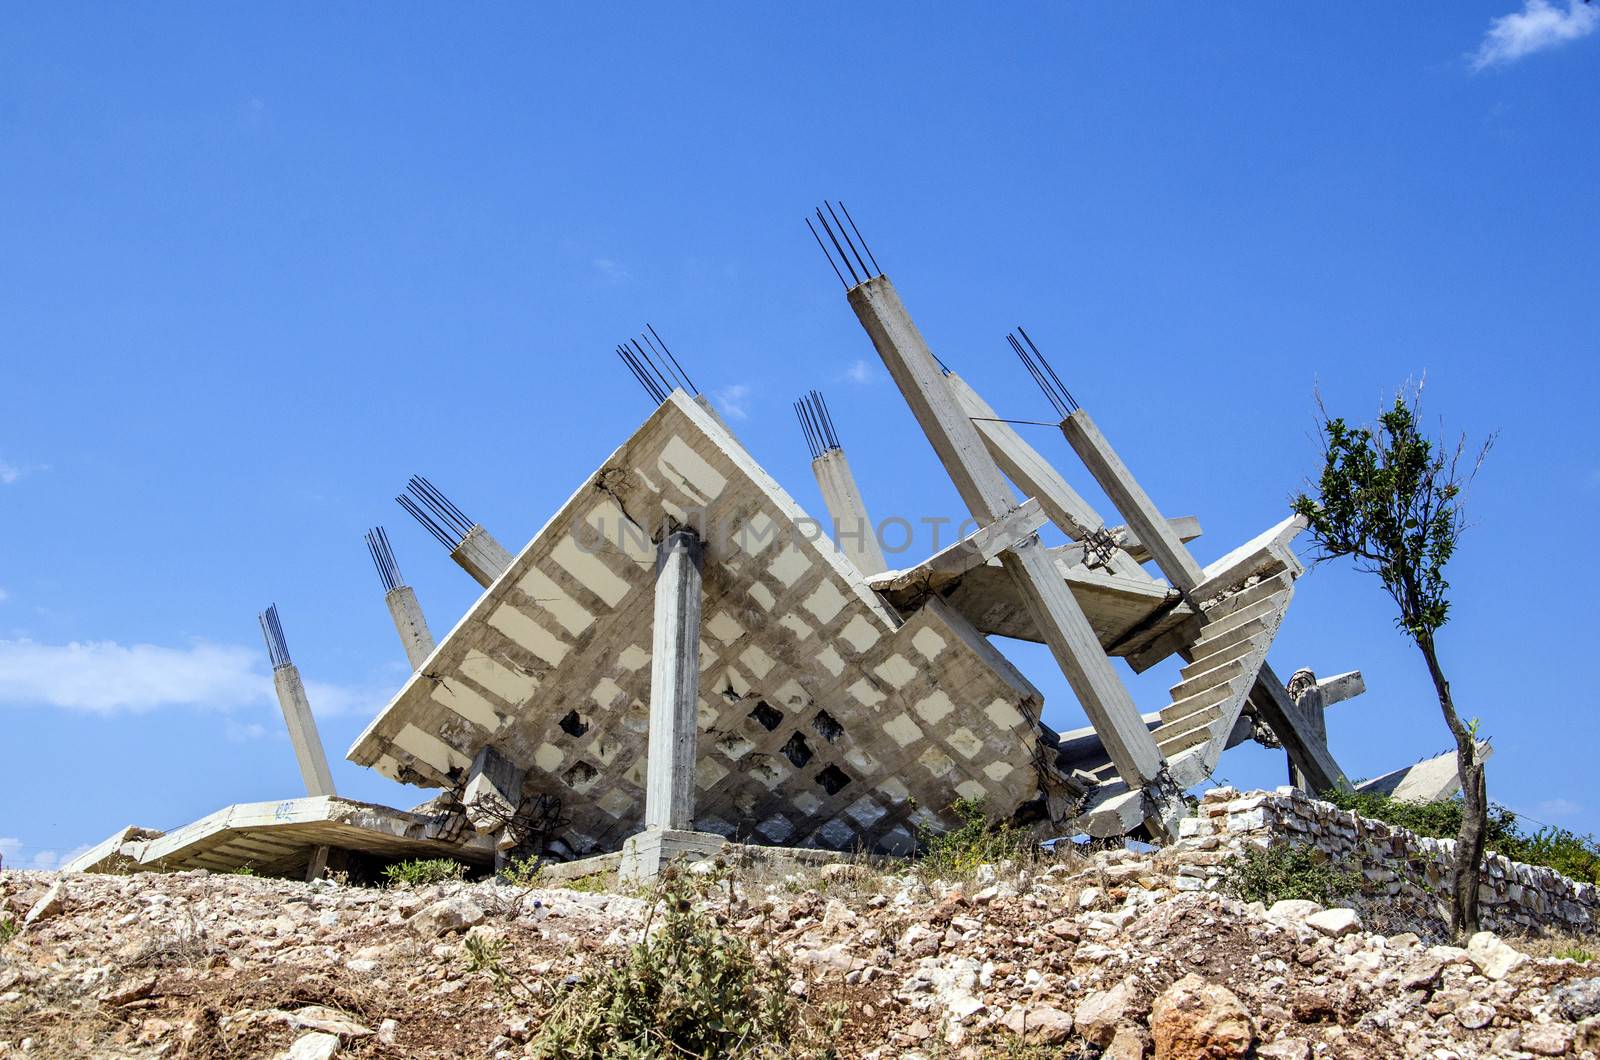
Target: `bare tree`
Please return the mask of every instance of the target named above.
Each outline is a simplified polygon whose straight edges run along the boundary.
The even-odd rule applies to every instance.
[[[1438,657],[1436,636],[1450,616],[1449,584],[1443,571],[1465,529],[1464,495],[1496,439],[1491,434],[1468,466],[1465,435],[1452,448],[1423,436],[1419,426],[1421,385],[1402,389],[1373,426],[1351,426],[1343,418],[1330,418],[1318,395],[1319,426],[1325,462],[1319,479],[1291,502],[1294,511],[1306,518],[1318,551],[1316,562],[1350,556],[1358,570],[1376,575],[1399,609],[1396,625],[1414,642],[1424,657],[1445,721],[1455,741],[1463,808],[1453,867],[1451,927],[1457,933],[1478,930],[1478,886],[1481,874],[1488,810],[1484,766],[1474,721],[1462,721]]]

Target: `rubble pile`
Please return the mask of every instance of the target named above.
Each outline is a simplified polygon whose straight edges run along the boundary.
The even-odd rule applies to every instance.
[[[936,1057],[1035,1055],[1138,1057],[1492,1057],[1600,1055],[1600,967],[1525,953],[1517,941],[1482,932],[1461,948],[1371,931],[1359,912],[1301,901],[1247,904],[1185,882],[1180,852],[1068,854],[1027,865],[980,866],[970,881],[932,881],[904,868],[840,863],[768,879],[734,876],[707,891],[708,908],[790,967],[790,992],[809,1006],[845,1014],[833,1043],[844,1057]],[[646,925],[649,894],[515,886],[503,880],[383,889],[194,872],[126,876],[0,872],[0,912],[19,928],[0,948],[0,1056],[515,1057],[524,1056],[547,1008],[585,970],[625,952]],[[501,955],[493,971],[470,959],[473,950]]]

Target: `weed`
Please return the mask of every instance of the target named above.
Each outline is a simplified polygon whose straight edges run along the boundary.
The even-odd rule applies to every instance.
[[[230,870],[230,874],[242,876],[250,876],[252,877],[257,875],[252,863],[246,863]]]
[[[466,867],[461,863],[448,858],[432,859],[414,859],[393,864],[383,868],[383,874],[390,886],[420,886],[463,879]]]
[[[7,914],[0,914],[0,945],[10,941],[20,930],[20,926],[14,918]]]
[[[1595,953],[1578,946],[1570,946],[1557,951],[1552,955],[1558,958],[1570,959],[1580,963],[1588,963],[1595,960]]]
[[[793,1057],[806,1032],[798,1001],[788,992],[789,972],[781,957],[757,953],[746,936],[721,929],[713,912],[696,908],[697,889],[687,877],[669,871],[654,890],[642,939],[623,957],[589,973],[558,1000],[532,1041],[532,1056],[549,1060],[589,1060],[604,1057],[652,1057],[656,1056],[768,1058]]]
[[[542,862],[538,855],[532,854],[522,858],[512,858],[497,872],[497,876],[505,882],[518,887],[532,887],[538,885]]]
[[[963,822],[958,828],[943,833],[921,832],[918,843],[924,850],[917,863],[917,871],[927,879],[962,880],[974,877],[980,865],[1037,858],[1039,850],[1037,843],[1031,836],[1007,821],[992,825],[988,822],[981,799],[959,798],[949,807]]]
[[[1251,847],[1242,854],[1231,857],[1223,863],[1223,889],[1246,901],[1259,901],[1269,905],[1285,899],[1306,899],[1326,905],[1357,891],[1363,881],[1360,875],[1331,863],[1308,845],[1282,844],[1268,848]]]

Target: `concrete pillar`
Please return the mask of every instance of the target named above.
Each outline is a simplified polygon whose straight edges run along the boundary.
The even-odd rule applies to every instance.
[[[487,588],[510,566],[513,556],[479,524],[475,524],[451,553],[451,557],[482,586]]]
[[[1157,837],[1175,832],[1176,807],[1160,751],[1080,607],[1035,534],[1026,541],[1001,555],[1001,562],[1015,582],[1031,614],[1078,699],[1102,738],[1108,753],[1129,788],[1143,788],[1149,793],[1147,825]],[[959,408],[928,346],[910,318],[888,278],[880,275],[850,289],[847,298],[973,516],[985,525],[996,522],[1016,506],[1016,498],[967,413]]]
[[[812,462],[812,469],[825,503],[834,524],[835,538],[839,548],[863,574],[869,577],[884,572],[887,568],[875,528],[868,515],[861,495],[843,450],[836,448],[824,452]]]
[[[291,662],[276,667],[273,673],[274,685],[301,773],[309,796],[331,796],[336,794],[324,749],[297,667]]]
[[[1085,411],[1078,409],[1062,422],[1061,428],[1069,443],[1142,543],[1166,578],[1176,587],[1186,592],[1205,580],[1202,569]]]
[[[1002,421],[996,411],[968,384],[954,372],[945,374],[945,381],[962,410],[973,423],[991,456],[1010,480],[1026,495],[1037,499],[1053,523],[1075,541],[1084,539],[1105,525],[1103,518],[1068,484],[1056,469],[1009,424]],[[1137,562],[1122,549],[1114,550],[1107,565],[1113,573],[1148,580],[1149,576]]]
[[[424,661],[434,650],[435,642],[413,590],[410,586],[402,585],[386,593],[385,600],[413,671],[420,669]]]
[[[1291,766],[1290,777],[1292,783],[1313,794],[1337,788],[1350,788],[1350,783],[1327,748],[1325,721],[1320,714],[1328,699],[1327,690],[1307,671],[1298,671],[1295,676],[1310,675],[1310,698],[1315,700],[1317,719],[1313,723],[1269,665],[1264,662],[1248,698],[1259,716],[1271,729],[1286,751]],[[1302,680],[1294,690],[1305,696],[1307,683]],[[1340,692],[1341,697],[1358,693],[1352,688]],[[1297,683],[1291,678],[1291,687]]]
[[[658,547],[652,651],[651,686],[646,774],[645,829],[691,830],[694,817],[694,786],[697,755],[700,626],[701,622],[703,545],[693,530],[679,530],[668,535]]]

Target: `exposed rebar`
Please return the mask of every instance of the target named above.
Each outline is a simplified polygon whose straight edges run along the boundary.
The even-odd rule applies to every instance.
[[[840,449],[841,445],[823,397],[818,391],[812,390],[795,402],[793,406],[805,436],[810,454],[814,460],[831,451]]]
[[[461,510],[426,479],[414,475],[408,482],[405,494],[396,497],[397,502],[448,548],[453,550],[460,545],[475,525]]]
[[[647,332],[618,345],[616,351],[635,378],[658,405],[675,389],[682,388],[694,397],[701,393],[681,364],[653,326],[646,323]]]
[[[386,593],[391,592],[405,584],[386,533],[381,525],[368,531],[364,537],[370,554]]]
[[[882,271],[855,222],[841,201],[836,212],[833,204],[824,200],[823,205],[814,210],[815,220],[827,238],[826,243],[809,217],[806,221],[807,226],[841,283],[848,289],[876,276],[882,275]],[[844,213],[844,220],[840,221],[839,212]],[[844,279],[847,271],[851,280]]]
[[[1064,419],[1080,408],[1078,403],[1039,349],[1020,325],[1015,334],[1008,333],[1006,339],[1059,416]],[[1017,340],[1020,333],[1022,341]]]
[[[275,604],[271,604],[267,610],[258,614],[258,618],[266,644],[272,668],[276,670],[293,664],[292,663]]]

